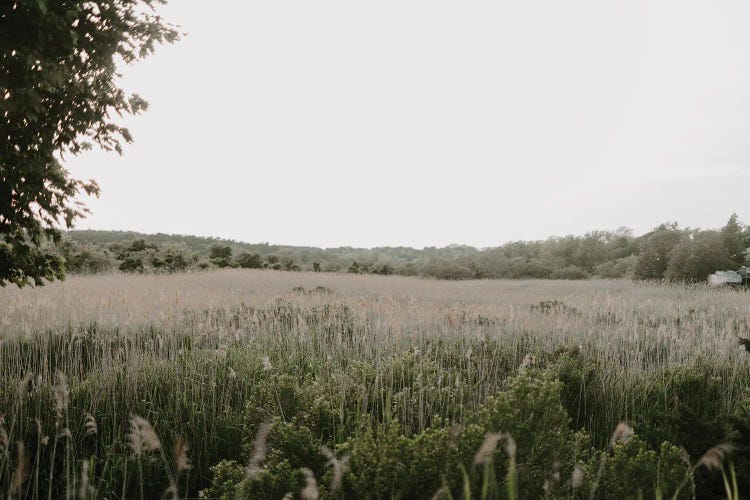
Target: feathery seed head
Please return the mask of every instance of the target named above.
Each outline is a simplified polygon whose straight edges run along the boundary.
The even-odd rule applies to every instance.
[[[190,469],[191,467],[189,460],[187,455],[188,447],[186,443],[182,438],[178,436],[175,441],[174,449],[174,453],[177,472],[179,474]]]
[[[306,485],[304,489],[300,492],[300,496],[301,500],[318,500],[319,496],[319,490],[318,492],[317,482],[312,471],[308,468],[302,468],[301,470],[305,477]]]
[[[86,436],[95,435],[97,434],[98,430],[96,419],[90,413],[86,412],[84,414],[84,426],[86,430],[85,433]]]
[[[173,483],[166,489],[161,498],[165,500],[169,499],[172,500],[179,500],[180,498],[178,490],[176,485]]]
[[[130,421],[131,429],[127,436],[130,447],[136,457],[145,452],[157,450],[161,448],[161,443],[155,431],[149,422],[143,418],[137,415],[132,415]]]
[[[633,437],[634,433],[633,429],[630,426],[623,422],[620,422],[615,429],[611,437],[609,444],[609,449],[611,449],[620,441],[627,442]]]
[[[734,450],[733,446],[729,444],[719,444],[705,452],[703,456],[699,460],[696,465],[697,468],[702,466],[709,470],[716,471],[721,470],[726,456]]]
[[[571,484],[574,489],[580,487],[583,483],[585,475],[585,471],[582,466],[577,464],[574,468],[571,477]]]
[[[680,458],[689,469],[692,465],[690,461],[689,453],[687,451],[684,447],[680,447]]]
[[[268,356],[263,356],[261,359],[262,366],[264,371],[270,371],[273,367],[273,366]]]
[[[79,498],[85,499],[90,497],[89,476],[89,469],[90,465],[88,459],[83,460],[81,473],[81,477],[79,493]]]
[[[23,379],[19,382],[18,387],[18,396],[19,400],[23,399],[27,391],[28,384],[31,380],[33,376],[31,372],[27,372]]]
[[[331,484],[331,491],[337,491],[342,487],[343,478],[349,470],[349,464],[350,456],[346,455],[339,459],[336,456],[326,445],[321,447],[321,452],[328,460],[325,466],[329,466],[333,468],[333,478]]]
[[[502,438],[502,435],[498,433],[487,433],[480,447],[475,454],[474,461],[475,464],[484,464],[488,462],[495,451],[499,442]]]
[[[57,383],[54,388],[54,394],[56,417],[56,426],[61,424],[63,412],[68,408],[69,400],[69,393],[66,376],[61,372],[57,372]]]
[[[504,442],[504,449],[509,458],[515,459],[517,451],[517,446],[515,441],[512,436],[508,433],[504,433],[500,436]]]
[[[253,444],[253,451],[247,471],[247,478],[253,480],[261,469],[261,465],[266,455],[266,445],[267,439],[270,429],[270,422],[266,421],[260,425]]]

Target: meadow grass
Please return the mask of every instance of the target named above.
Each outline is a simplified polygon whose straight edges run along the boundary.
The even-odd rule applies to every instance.
[[[257,461],[265,487],[248,490],[247,477],[227,482],[231,495],[260,496],[292,486],[272,482],[295,473],[296,496],[355,497],[368,488],[374,498],[430,496],[440,491],[453,495],[474,485],[472,496],[507,498],[515,488],[528,495],[543,491],[527,484],[546,481],[565,475],[555,496],[617,498],[624,490],[606,482],[611,465],[635,463],[611,439],[620,422],[628,422],[645,444],[658,451],[663,440],[685,448],[693,465],[713,446],[732,441],[744,453],[746,423],[750,429],[750,355],[739,346],[737,336],[749,336],[748,294],[742,291],[610,280],[582,281],[436,281],[417,278],[229,270],[179,275],[117,275],[74,277],[36,289],[0,288],[0,486],[13,498],[60,498],[189,496],[201,490],[217,493],[217,476],[250,470],[259,431],[269,426],[269,455]],[[369,457],[364,443],[388,443],[406,453],[443,431],[448,443],[457,425],[462,443],[435,447],[436,454],[455,448],[457,456],[424,459],[422,469],[401,469],[387,456]],[[501,445],[490,460],[471,462],[485,435],[514,437],[519,443],[518,465]],[[543,406],[527,408],[529,414],[560,406],[559,418],[552,423],[508,416],[522,396]],[[722,476],[691,469],[690,486],[680,493],[722,490]],[[577,445],[559,444],[544,457],[537,424],[557,429],[544,439],[551,443],[560,436]],[[426,463],[465,463],[467,479]],[[367,477],[368,463],[396,471]],[[425,480],[401,484],[383,477],[421,476]],[[336,465],[343,454],[352,459],[348,472]],[[747,485],[747,477],[725,469],[725,475]],[[314,444],[316,457],[300,454]],[[587,481],[572,481],[585,470]],[[666,463],[664,447],[656,463]]]

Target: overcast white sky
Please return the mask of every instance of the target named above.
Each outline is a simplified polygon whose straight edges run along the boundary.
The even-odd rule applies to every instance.
[[[620,0],[444,1],[440,0],[308,1],[174,0],[160,12],[188,33],[186,39],[125,70],[124,87],[139,93],[152,104],[148,113],[126,120],[136,139],[123,156],[93,152],[67,162],[73,175],[100,181],[102,197],[89,203],[95,213],[77,227],[220,236],[246,241],[325,246],[438,245],[457,243],[491,247],[505,242],[629,226],[639,234],[668,219],[703,228],[722,226],[733,210],[750,223],[750,2],[744,0]]]

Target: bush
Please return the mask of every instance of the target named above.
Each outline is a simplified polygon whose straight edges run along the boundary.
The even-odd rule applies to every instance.
[[[605,262],[597,266],[595,270],[595,275],[601,278],[615,279],[632,278],[634,277],[635,270],[638,258],[635,254],[627,257]]]
[[[152,257],[151,262],[152,267],[158,271],[165,271],[170,273],[186,271],[190,265],[190,254],[186,249],[178,247],[168,247],[166,248],[161,248],[157,254]]]
[[[268,452],[264,474],[249,482],[237,474],[231,463],[224,463],[214,471],[214,483],[206,492],[220,496],[226,492],[237,492],[243,498],[272,498],[285,488],[302,487],[302,477],[297,473],[303,468],[311,469],[317,478],[330,476],[320,451],[320,445],[335,446],[337,456],[349,455],[350,469],[343,482],[343,496],[357,498],[429,498],[444,485],[458,493],[465,487],[461,467],[467,470],[470,487],[479,487],[488,471],[473,464],[473,458],[486,433],[503,431],[517,438],[517,467],[521,496],[536,497],[543,493],[543,484],[555,475],[554,464],[558,463],[557,474],[570,474],[587,437],[570,430],[570,420],[561,400],[562,384],[546,373],[523,373],[512,379],[507,390],[497,394],[478,412],[469,418],[463,429],[451,425],[449,420],[433,419],[432,426],[413,434],[396,420],[372,421],[372,415],[341,412],[341,403],[320,396],[328,391],[322,382],[302,383],[285,375],[272,375],[267,383],[261,383],[248,402],[245,415],[245,436],[257,435],[263,420],[271,422],[267,445]],[[498,450],[493,455],[496,459],[492,474],[502,481],[510,473],[508,457]],[[335,423],[341,421],[345,413],[360,422],[347,435],[335,431]],[[254,442],[247,442],[246,451],[248,458],[253,454]],[[554,487],[562,491],[567,487],[561,484]]]
[[[589,463],[588,470],[590,474],[587,489],[596,491],[597,498],[617,499],[630,498],[673,498],[673,495],[678,494],[675,498],[694,498],[694,491],[692,473],[683,458],[681,449],[667,442],[661,443],[657,452],[649,449],[646,443],[636,435],[617,441],[611,452],[597,452]]]
[[[120,271],[130,273],[143,273],[146,267],[144,261],[142,257],[137,255],[130,255],[123,257],[118,268]]]
[[[248,269],[259,269],[264,267],[262,258],[259,254],[255,253],[245,252],[240,252],[235,259],[235,262],[238,267]]]
[[[235,461],[224,460],[212,467],[211,471],[213,479],[210,487],[201,491],[200,496],[202,498],[222,500],[235,500],[238,495],[238,490],[247,473],[245,467]]]
[[[543,485],[553,476],[553,464],[560,464],[558,473],[567,477],[571,474],[577,458],[583,453],[582,445],[589,440],[583,435],[577,435],[571,429],[569,416],[562,402],[561,396],[563,385],[548,372],[527,371],[514,378],[510,384],[509,389],[501,393],[488,402],[480,418],[483,428],[490,432],[500,432],[509,433],[515,440],[517,448],[517,458],[518,476],[521,498],[538,498],[544,495]],[[508,471],[498,471],[498,477],[504,477]]]
[[[229,245],[213,244],[209,249],[209,258],[212,263],[218,267],[222,268],[226,267],[230,267],[232,263],[232,249]]]
[[[72,241],[65,241],[60,248],[62,254],[65,260],[65,267],[67,272],[78,274],[84,274],[101,273],[113,270],[117,268],[117,262],[115,256],[107,248],[89,244]]]

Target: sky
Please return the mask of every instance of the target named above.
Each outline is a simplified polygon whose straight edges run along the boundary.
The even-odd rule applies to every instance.
[[[722,226],[733,211],[750,223],[750,3],[745,0],[496,0],[492,1],[382,0],[367,2],[320,0],[228,1],[172,0],[158,12],[188,34],[176,44],[160,47],[152,57],[123,69],[122,86],[151,102],[147,113],[123,119],[135,138],[122,155],[93,151],[67,161],[66,166],[75,177],[97,179],[102,189],[101,198],[85,200],[94,213],[77,224],[78,229],[115,229],[211,236],[254,242],[335,247],[471,245],[481,247],[626,226],[640,234],[667,220],[702,229]]]

